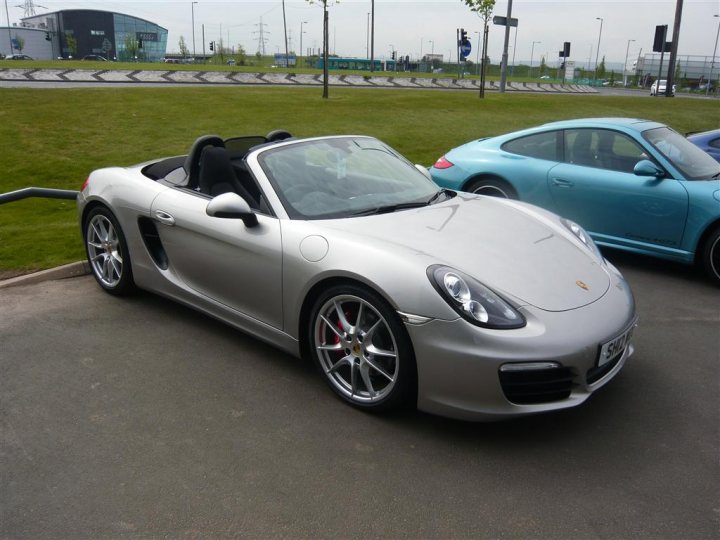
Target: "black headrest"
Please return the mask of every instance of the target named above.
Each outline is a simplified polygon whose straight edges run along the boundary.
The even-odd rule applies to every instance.
[[[284,140],[292,137],[292,135],[287,131],[280,129],[274,130],[267,134],[265,138],[266,138],[267,142],[275,142]]]
[[[224,148],[225,144],[222,138],[216,135],[206,135],[198,138],[193,144],[184,163],[183,167],[188,177],[187,187],[191,189],[197,188],[199,179],[200,161],[203,149],[209,146]]]
[[[206,146],[202,151],[200,162],[200,166],[198,183],[199,191],[206,194],[213,195],[219,194],[212,187],[218,184],[227,184],[226,188],[221,191],[234,191],[234,186],[232,181],[235,177],[235,172],[225,149],[211,146]]]

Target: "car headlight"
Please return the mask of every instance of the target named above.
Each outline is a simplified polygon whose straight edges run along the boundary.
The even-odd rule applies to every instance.
[[[512,329],[524,327],[526,323],[525,319],[510,302],[506,301],[497,294],[476,280],[455,269],[440,265],[433,265],[427,269],[428,277],[435,288],[454,310],[467,321],[478,326],[495,329]]]
[[[563,225],[577,238],[601,261],[605,260],[596,244],[585,230],[581,226],[574,222],[564,218],[559,219]]]

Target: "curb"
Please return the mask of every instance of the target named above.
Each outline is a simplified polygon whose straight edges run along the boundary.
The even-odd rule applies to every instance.
[[[89,265],[85,260],[76,262],[45,270],[0,281],[0,290],[16,286],[22,286],[35,284],[46,281],[53,280],[57,280],[86,275],[91,273]]]
[[[131,71],[120,69],[97,70],[73,68],[68,70],[55,68],[37,69],[0,67],[0,81],[19,82],[88,83],[100,83],[115,84],[119,83],[156,84],[172,83],[178,85],[219,85],[252,86],[264,85],[295,86],[319,86],[323,84],[320,75],[300,74],[300,78],[292,73],[279,72],[275,73],[235,71],[173,71],[139,70]],[[476,79],[458,79],[449,75],[445,77],[397,77],[394,72],[378,72],[385,75],[370,76],[376,80],[369,80],[359,75],[343,75],[339,73],[331,73],[328,82],[330,86],[337,87],[394,88],[480,90]],[[506,90],[517,92],[543,91],[549,93],[573,92],[584,93],[598,93],[594,88],[582,85],[578,90],[568,89],[567,85],[562,85],[562,89],[555,88],[552,83],[538,82],[536,89],[516,88],[508,83]],[[498,90],[493,81],[486,81],[485,90]],[[470,81],[467,85],[457,81]],[[423,84],[417,83],[420,79],[424,80]]]

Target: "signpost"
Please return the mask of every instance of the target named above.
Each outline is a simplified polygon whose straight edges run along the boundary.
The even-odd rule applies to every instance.
[[[493,18],[493,24],[505,26],[504,42],[501,65],[500,93],[504,93],[506,84],[507,74],[507,64],[510,28],[512,26],[518,27],[518,19],[512,17],[512,0],[508,0],[507,16],[505,17],[497,16]]]
[[[493,16],[493,24],[497,25],[514,27],[518,27],[518,19],[510,17],[508,25],[508,18],[503,16]]]

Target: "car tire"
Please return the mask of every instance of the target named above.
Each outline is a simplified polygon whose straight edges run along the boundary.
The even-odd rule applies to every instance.
[[[127,295],[135,290],[128,248],[123,232],[112,212],[107,207],[97,206],[89,211],[84,221],[83,234],[87,258],[93,275],[98,283],[106,292],[116,295]]]
[[[399,317],[393,308],[379,295],[367,288],[352,284],[331,286],[319,296],[314,303],[307,330],[310,354],[324,379],[340,398],[354,407],[371,412],[382,412],[413,404],[417,386],[416,366],[411,342]]]
[[[702,263],[706,273],[713,283],[720,287],[720,227],[716,227],[705,240],[702,252]]]
[[[464,189],[463,191],[489,196],[510,199],[518,199],[517,193],[514,188],[504,181],[492,178],[479,178],[470,181]]]

